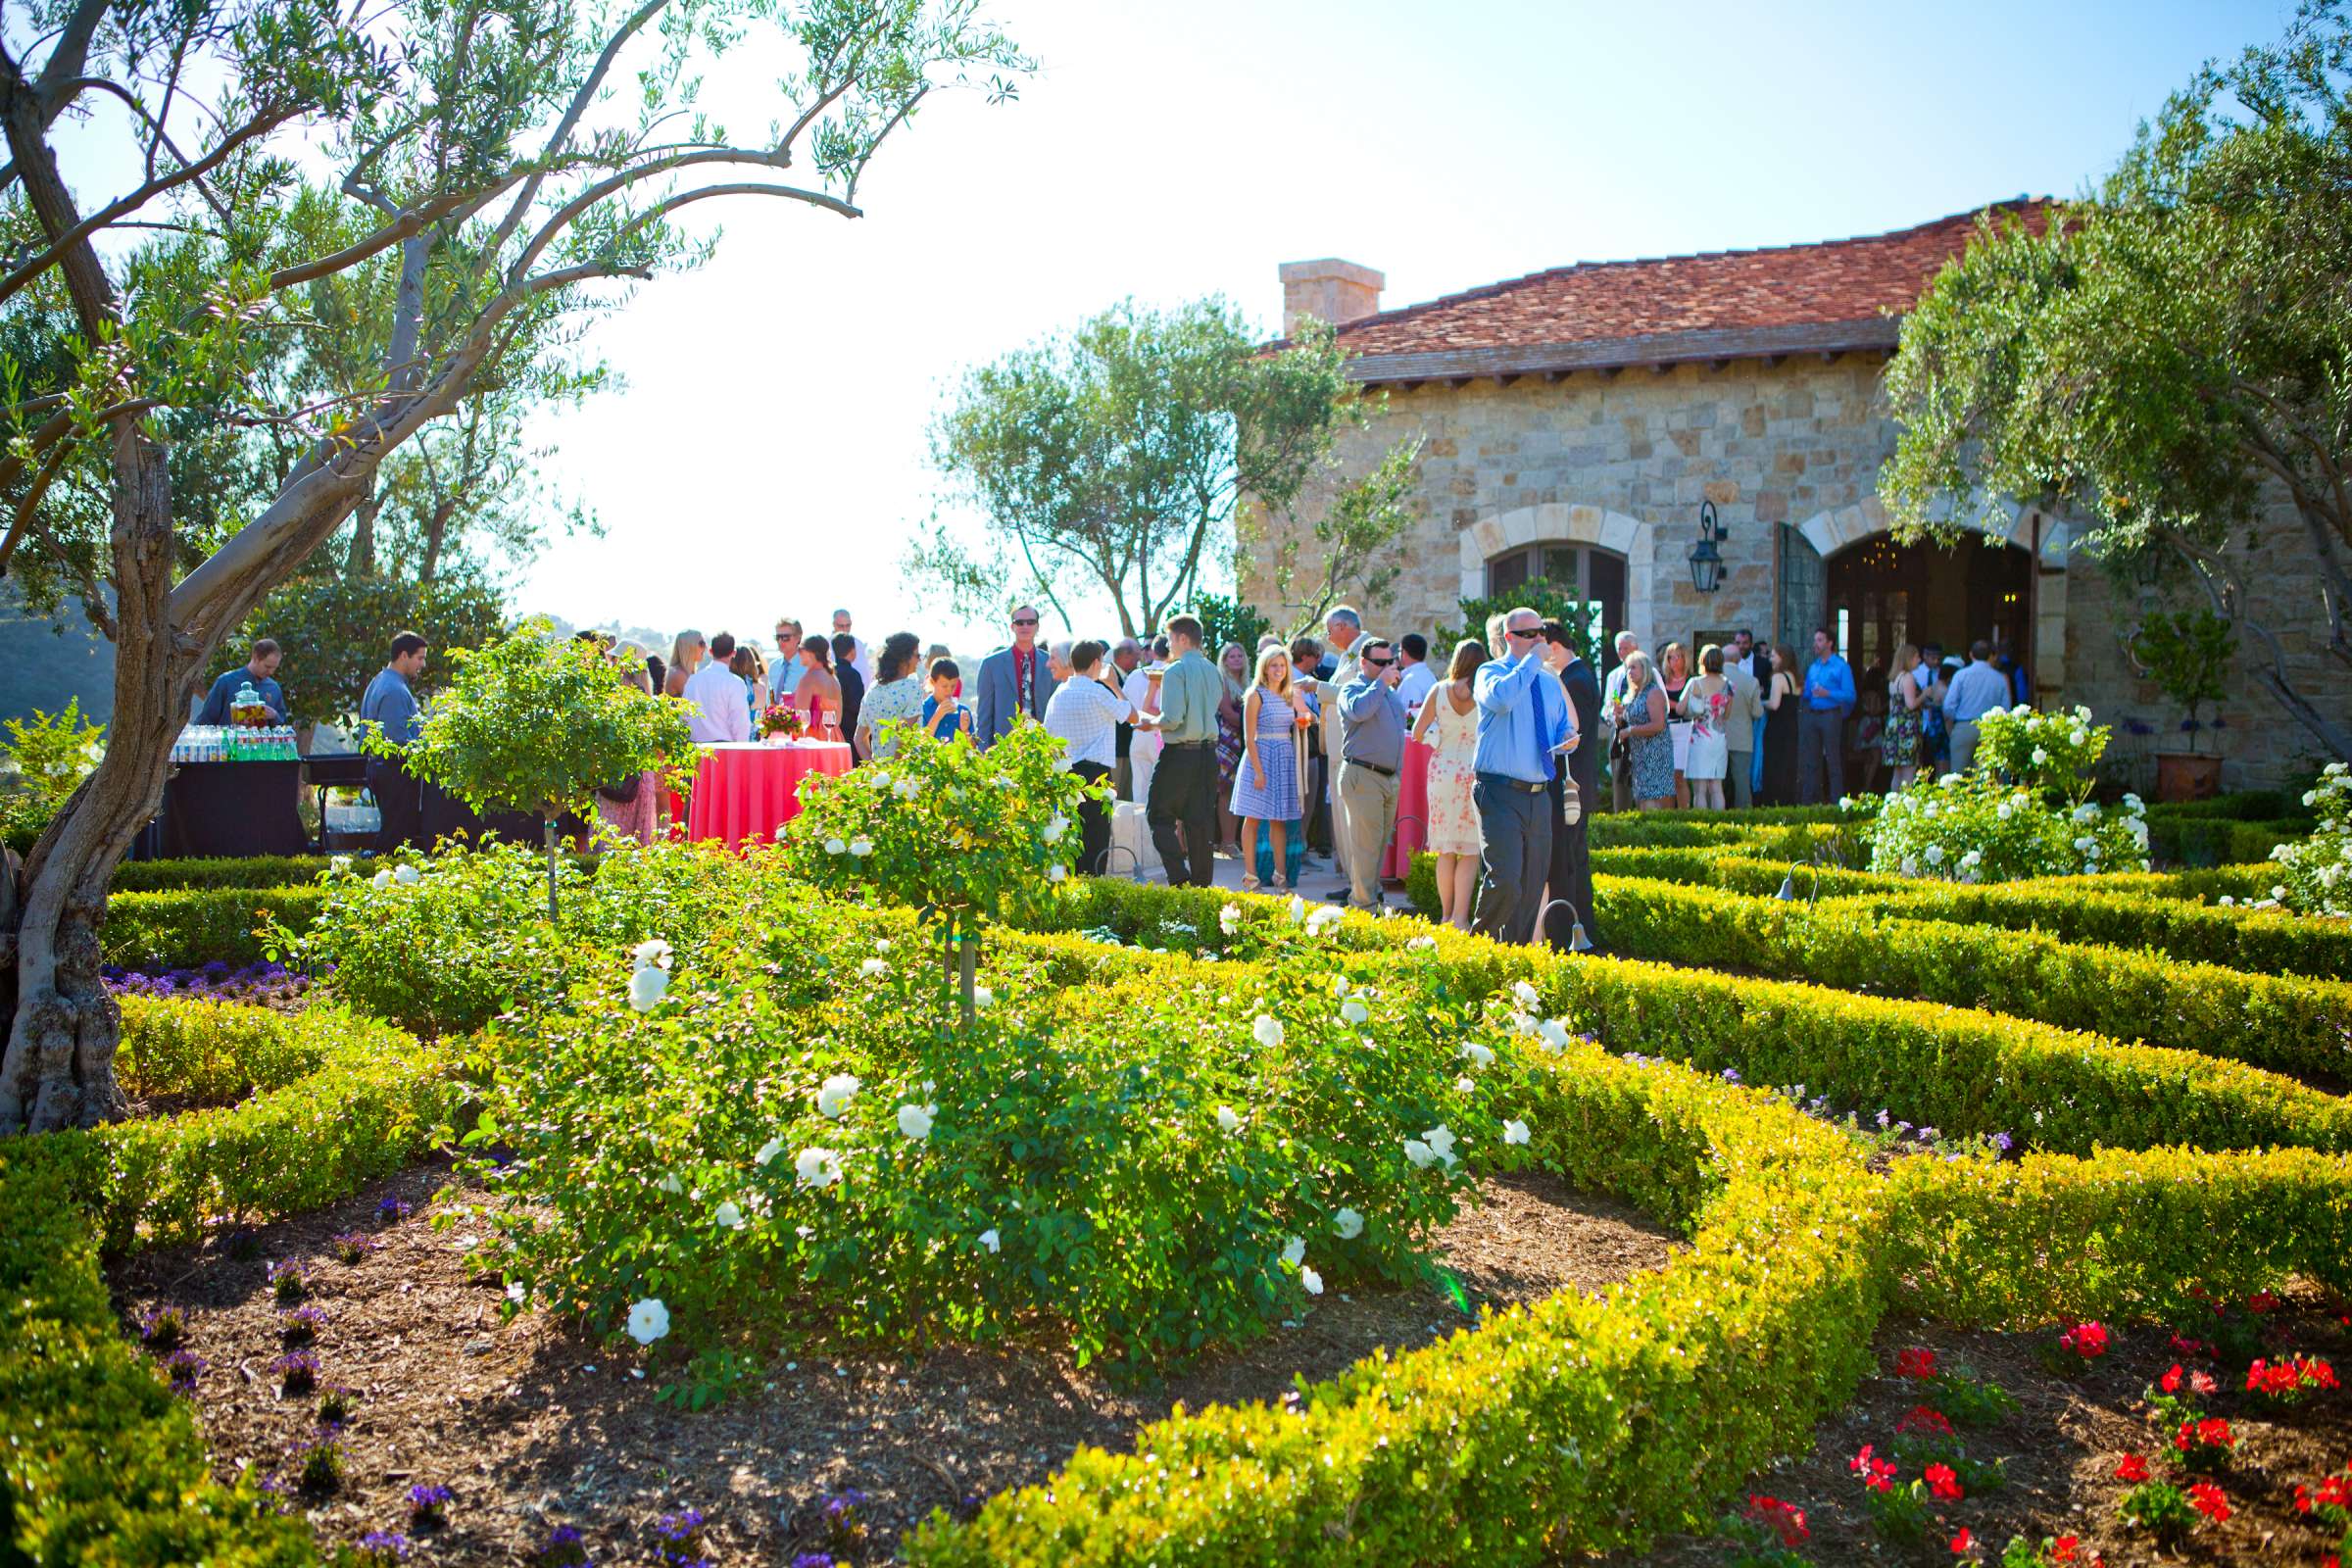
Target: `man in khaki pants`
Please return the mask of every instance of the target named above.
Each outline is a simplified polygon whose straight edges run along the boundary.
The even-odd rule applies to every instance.
[[[1406,729],[1404,708],[1397,691],[1401,671],[1396,667],[1393,647],[1386,639],[1366,638],[1360,644],[1355,676],[1338,690],[1336,705],[1344,710],[1344,756],[1335,796],[1347,805],[1341,823],[1348,835],[1346,862],[1351,887],[1350,905],[1374,912],[1383,907],[1381,865],[1396,817]]]
[[[1726,658],[1725,674],[1731,685],[1728,709],[1723,722],[1727,746],[1727,804],[1733,808],[1746,808],[1752,805],[1752,775],[1755,721],[1763,712],[1761,688],[1745,657]]]
[[[1357,676],[1357,664],[1353,651],[1362,635],[1361,614],[1350,606],[1340,605],[1326,613],[1326,641],[1336,664],[1331,675],[1317,684],[1326,695],[1321,704],[1322,738],[1328,776],[1335,780],[1331,790],[1332,833],[1335,866],[1344,880],[1327,897],[1336,900],[1351,896],[1348,862],[1350,839],[1344,797],[1335,784],[1344,755],[1345,721],[1335,696]],[[1311,818],[1312,803],[1307,803],[1307,818]]]

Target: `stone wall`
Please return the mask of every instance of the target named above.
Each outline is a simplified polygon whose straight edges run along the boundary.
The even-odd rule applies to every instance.
[[[1825,555],[1886,529],[1875,479],[1896,439],[1879,389],[1885,355],[1860,353],[1592,373],[1393,388],[1370,428],[1342,442],[1340,474],[1362,474],[1397,440],[1424,437],[1413,532],[1397,554],[1400,571],[1387,603],[1367,606],[1372,624],[1393,633],[1453,622],[1460,597],[1483,592],[1485,561],[1515,546],[1548,540],[1597,544],[1628,557],[1628,622],[1649,649],[1702,627],[1750,626],[1769,637],[1777,620],[1776,553],[1780,524],[1797,526]],[[2119,725],[2118,750],[2140,775],[2152,774],[2152,752],[2185,743],[2154,684],[2134,680],[2115,642],[2134,609],[2072,544],[2064,520],[2020,512],[2010,538],[2039,556],[2033,667],[2046,699],[2084,703]],[[2352,714],[2352,679],[2322,651],[2326,630],[2302,537],[2285,524],[2246,569],[2254,609],[2282,635],[2291,667],[2327,709]],[[2230,788],[2278,781],[2315,748],[2240,671],[2220,737]],[[1701,596],[1687,568],[1700,503],[1711,499],[1726,529],[1724,586]],[[1305,610],[1277,602],[1263,546],[1239,563],[1243,594],[1288,631]],[[1300,551],[1298,580],[1320,580],[1311,546]],[[2157,731],[2140,737],[2120,733],[2129,716]],[[1329,486],[1301,506],[1311,517]]]

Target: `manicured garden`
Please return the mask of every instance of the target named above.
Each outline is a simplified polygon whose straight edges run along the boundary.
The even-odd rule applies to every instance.
[[[1,1389],[13,1542],[27,1560],[1169,1563],[1904,1560],[2316,1560],[2342,1549],[2352,1421],[2334,1376],[2352,1350],[2352,1139],[2342,922],[2255,904],[2297,862],[1979,884],[1838,868],[1857,828],[1818,812],[1599,820],[1601,957],[1503,947],[1428,922],[1068,875],[1080,786],[1029,730],[988,753],[920,744],[815,796],[784,847],[737,858],[670,845],[554,863],[518,849],[369,862],[128,866],[106,926],[133,1119],[0,1146]]]

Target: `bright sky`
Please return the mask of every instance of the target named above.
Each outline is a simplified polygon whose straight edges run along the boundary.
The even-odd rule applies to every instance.
[[[2201,61],[2280,33],[2292,4],[2005,1],[1968,6],[1525,3],[1386,0],[996,0],[996,16],[1044,67],[1015,103],[991,109],[972,96],[930,110],[883,150],[865,182],[861,221],[778,205],[733,204],[712,265],[645,289],[597,340],[628,384],[536,432],[558,449],[548,477],[602,514],[605,539],[559,541],[530,575],[519,607],[590,621],[766,634],[780,612],[817,622],[847,605],[869,639],[903,628],[975,652],[1004,640],[1002,626],[959,624],[906,582],[901,560],[935,506],[925,428],[958,372],[1130,295],[1162,305],[1223,291],[1272,329],[1279,321],[1278,263],[1334,254],[1386,271],[1391,307],[1565,263],[1776,244],[1888,230],[2019,193],[2077,194]]]

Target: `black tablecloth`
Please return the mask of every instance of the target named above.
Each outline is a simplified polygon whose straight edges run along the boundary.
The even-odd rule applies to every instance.
[[[162,819],[162,851],[166,858],[297,856],[309,853],[312,847],[298,810],[302,764],[297,760],[177,763],[166,787]]]

